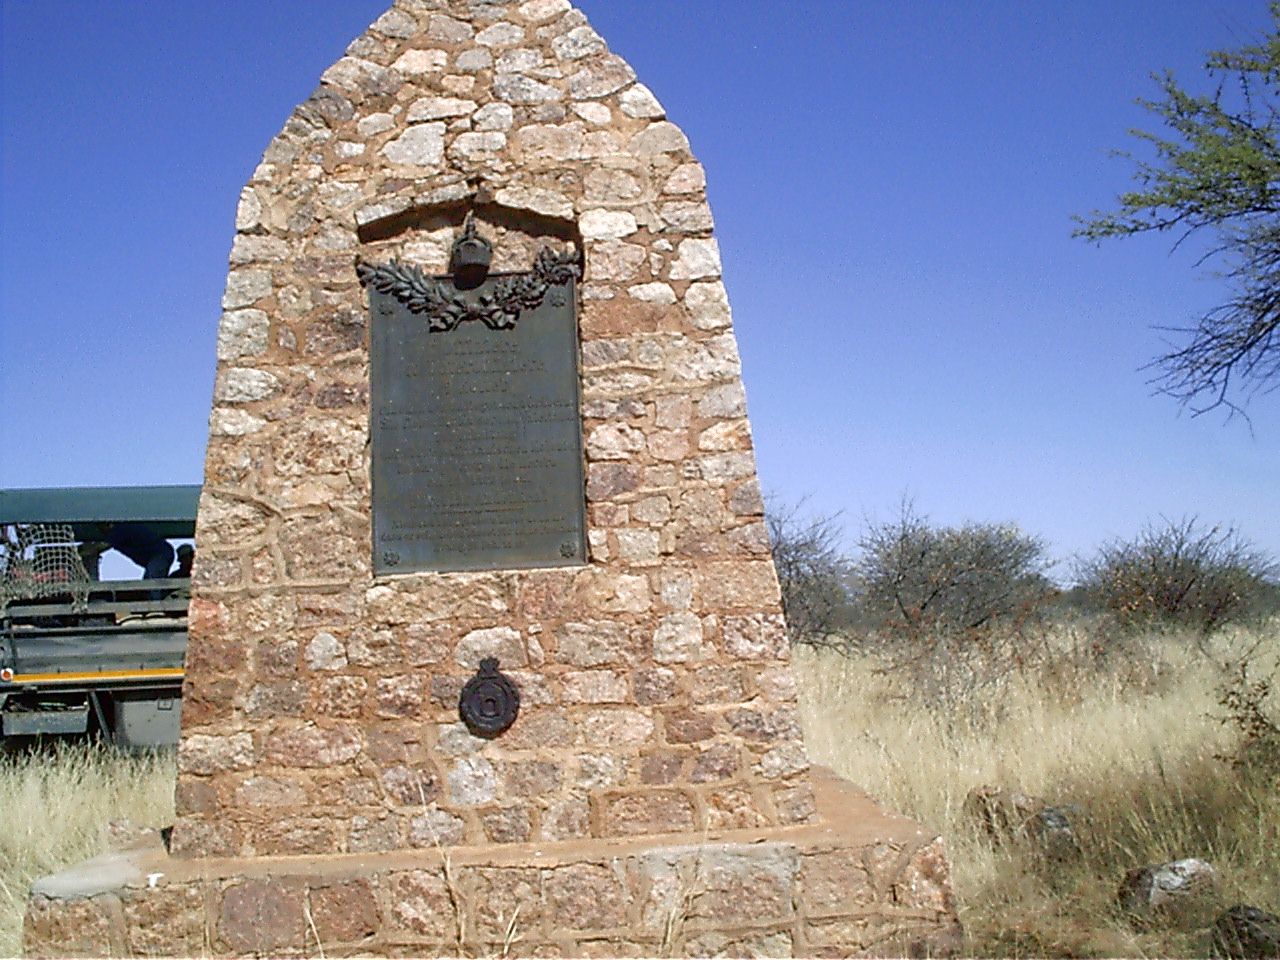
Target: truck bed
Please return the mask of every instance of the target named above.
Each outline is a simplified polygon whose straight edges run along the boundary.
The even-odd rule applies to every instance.
[[[87,603],[77,603],[70,595],[17,601],[0,610],[0,734],[19,735],[84,732],[95,717],[98,727],[126,746],[161,746],[176,741],[179,698],[187,639],[188,579],[174,580],[95,581],[89,584]]]

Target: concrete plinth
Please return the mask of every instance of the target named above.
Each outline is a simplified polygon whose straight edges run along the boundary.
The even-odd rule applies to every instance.
[[[274,956],[427,955],[588,956],[731,955],[779,956],[940,955],[955,951],[959,938],[942,841],[905,818],[887,815],[851,785],[822,770],[813,771],[820,816],[816,824],[703,835],[667,834],[636,841],[615,840],[469,846],[365,855],[182,859],[168,855],[157,836],[128,850],[95,859],[35,885],[25,919],[24,944],[28,956]]]

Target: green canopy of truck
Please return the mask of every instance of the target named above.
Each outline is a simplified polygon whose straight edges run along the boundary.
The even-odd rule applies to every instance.
[[[166,485],[157,486],[0,489],[0,525],[18,524],[55,523],[71,525],[78,539],[89,540],[99,538],[98,524],[116,522],[144,522],[165,539],[191,538],[194,534],[195,520],[201,487],[197,485]]]

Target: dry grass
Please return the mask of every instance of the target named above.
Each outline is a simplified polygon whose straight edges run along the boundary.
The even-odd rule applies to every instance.
[[[1055,639],[1056,652],[1033,671],[1016,673],[949,714],[922,708],[899,678],[877,671],[875,662],[801,648],[795,657],[806,736],[815,761],[828,764],[882,800],[889,808],[909,814],[946,836],[953,860],[953,878],[972,956],[1207,956],[1208,928],[1135,931],[1114,907],[1115,892],[1126,870],[1146,863],[1197,855],[1215,864],[1221,875],[1220,907],[1243,901],[1274,911],[1280,907],[1280,794],[1274,776],[1242,775],[1214,755],[1233,752],[1239,736],[1219,720],[1218,691],[1226,675],[1224,664],[1261,639],[1254,663],[1273,668],[1280,653],[1280,622],[1260,632],[1225,634],[1205,653],[1183,638],[1147,638],[1104,665],[1079,655],[1084,637],[1065,631]],[[1077,804],[1083,812],[1077,824],[1084,855],[1073,865],[1048,865],[1017,844],[995,848],[961,812],[966,792],[982,784],[1019,788],[1055,803]]]
[[[4,814],[0,838],[0,956],[18,956],[21,952],[21,925],[28,889],[33,880],[100,853],[108,846],[106,826],[113,821],[128,820],[140,826],[164,826],[172,823],[175,768],[172,753],[132,757],[95,744],[58,743],[0,757],[0,809]]]

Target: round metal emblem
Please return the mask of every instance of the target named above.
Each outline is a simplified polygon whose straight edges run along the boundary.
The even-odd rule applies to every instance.
[[[520,703],[519,691],[516,684],[498,670],[498,659],[486,658],[481,661],[477,674],[466,683],[461,693],[459,704],[460,716],[473,735],[488,738],[496,737],[510,727],[517,717]]]

